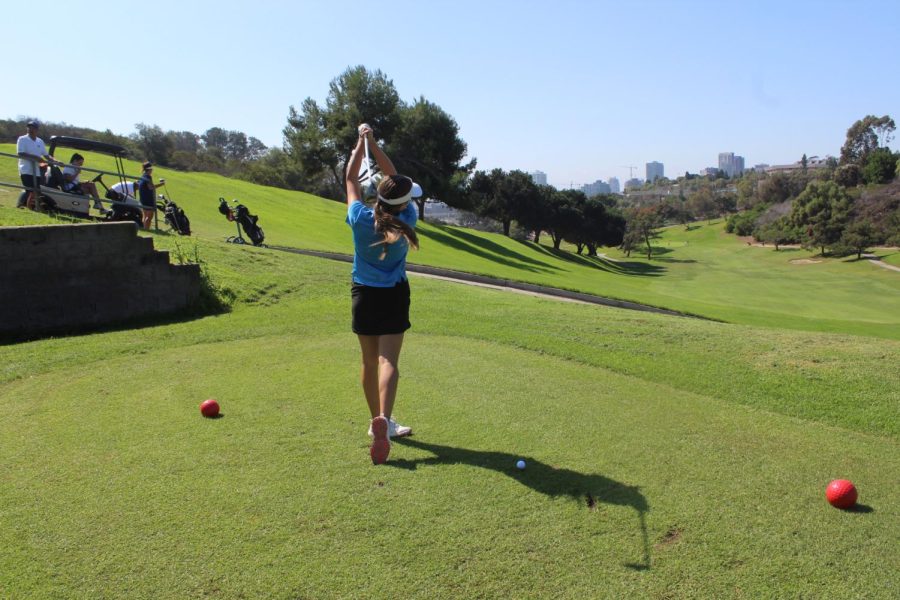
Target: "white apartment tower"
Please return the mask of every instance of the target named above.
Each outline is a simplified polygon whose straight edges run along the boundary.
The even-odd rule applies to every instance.
[[[718,154],[718,166],[719,170],[723,171],[727,177],[731,178],[742,175],[745,169],[745,159],[741,156],[737,156],[732,152],[724,152]]]
[[[646,181],[651,182],[664,177],[664,167],[663,163],[654,161],[652,162],[646,163]]]
[[[621,188],[619,180],[615,177],[611,177],[607,182],[610,188],[611,193],[617,194],[621,194]]]
[[[529,173],[534,183],[538,185],[547,185],[547,176],[544,172],[540,171],[536,171]]]

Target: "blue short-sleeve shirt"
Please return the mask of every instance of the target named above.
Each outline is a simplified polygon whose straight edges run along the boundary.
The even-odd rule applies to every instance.
[[[374,209],[359,201],[354,201],[348,207],[346,222],[352,228],[354,243],[354,257],[352,274],[353,282],[373,287],[393,287],[398,283],[406,280],[406,259],[409,248],[408,241],[403,237],[393,244],[387,244],[385,259],[379,259],[386,246],[382,245],[383,236],[374,230]],[[411,227],[415,227],[418,215],[414,203],[410,202],[397,218]]]
[[[153,189],[151,189],[152,181],[151,177],[145,172],[144,172],[138,181],[138,185],[140,202],[144,207],[155,207],[155,195]]]

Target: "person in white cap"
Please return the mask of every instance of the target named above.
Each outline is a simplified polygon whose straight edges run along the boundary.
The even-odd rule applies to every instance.
[[[44,141],[37,136],[40,125],[37,120],[31,120],[26,123],[27,133],[17,139],[18,167],[22,184],[27,190],[23,191],[18,200],[17,206],[23,209],[26,205],[30,208],[36,208],[37,203],[33,191],[41,181],[40,161],[45,161],[51,164],[59,164],[52,156],[48,155]]]
[[[348,162],[345,175],[348,209],[346,222],[352,228],[354,244],[354,259],[352,273],[352,330],[357,334],[362,354],[361,382],[372,419],[368,433],[373,437],[370,454],[374,464],[382,464],[387,460],[390,449],[390,438],[411,435],[411,429],[398,424],[392,417],[399,377],[398,363],[405,332],[411,325],[409,320],[410,290],[406,274],[406,259],[410,246],[418,248],[418,239],[415,229],[418,214],[411,200],[415,183],[409,178],[398,174],[392,162],[375,141],[370,127],[364,124],[359,127],[359,138]],[[366,206],[357,176],[367,145],[383,175],[377,187],[374,206]]]

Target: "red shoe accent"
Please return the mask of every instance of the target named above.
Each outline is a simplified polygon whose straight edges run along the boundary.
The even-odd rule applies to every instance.
[[[370,453],[373,464],[377,465],[386,463],[390,450],[390,442],[388,436],[388,422],[385,417],[380,416],[373,419],[371,424],[373,435],[373,440],[370,449]]]

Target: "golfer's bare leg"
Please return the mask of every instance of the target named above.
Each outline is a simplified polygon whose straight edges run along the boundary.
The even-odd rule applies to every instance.
[[[96,186],[93,182],[81,182],[82,190],[89,194],[95,199],[99,200],[99,195]]]
[[[372,418],[377,417],[380,413],[378,371],[379,361],[378,336],[374,336],[358,335],[362,356],[361,373],[360,375],[361,383]]]
[[[378,337],[379,371],[379,387],[380,409],[382,414],[389,419],[391,417],[396,395],[399,377],[399,357],[402,346],[404,334],[383,335]]]

